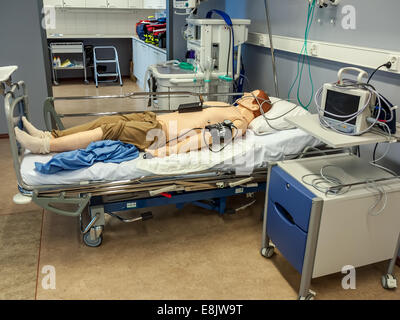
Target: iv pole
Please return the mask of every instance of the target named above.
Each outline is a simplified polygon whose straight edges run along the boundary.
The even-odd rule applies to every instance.
[[[265,6],[266,15],[268,32],[269,36],[271,52],[271,56],[273,69],[274,81],[274,85],[276,97],[279,97],[278,80],[277,75],[276,64],[274,48],[273,43],[271,28],[270,19],[269,9],[268,4],[268,0],[264,0]]]

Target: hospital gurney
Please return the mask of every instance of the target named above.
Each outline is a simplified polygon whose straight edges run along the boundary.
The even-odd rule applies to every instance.
[[[126,211],[170,204],[175,204],[181,209],[185,203],[192,203],[204,208],[214,210],[222,215],[226,210],[226,198],[233,195],[246,194],[250,196],[256,192],[265,191],[266,185],[265,181],[267,172],[266,167],[260,168],[249,173],[240,173],[230,170],[209,170],[192,174],[172,175],[154,175],[144,176],[134,179],[114,181],[81,181],[71,184],[42,184],[32,185],[25,182],[21,173],[21,166],[26,156],[25,150],[20,147],[16,140],[14,130],[15,126],[22,127],[21,116],[25,115],[29,120],[28,98],[24,82],[13,83],[9,80],[7,89],[4,81],[5,106],[12,156],[20,193],[13,198],[16,203],[24,203],[32,201],[46,210],[62,215],[80,218],[81,230],[85,244],[95,247],[100,245],[102,241],[106,214],[125,222],[145,220],[152,217],[151,213],[147,212],[136,218],[129,219],[120,217],[116,212]],[[49,98],[45,100],[44,115],[48,129],[55,127],[63,129],[61,118],[54,110],[54,100],[60,98]],[[88,207],[90,222],[84,226],[82,217]],[[106,99],[110,97],[70,97],[64,99]],[[132,98],[151,95],[157,93],[133,93],[128,96]],[[248,206],[255,202],[253,199],[234,211]],[[180,92],[175,94],[181,95],[190,93]],[[125,95],[119,98],[128,98]]]

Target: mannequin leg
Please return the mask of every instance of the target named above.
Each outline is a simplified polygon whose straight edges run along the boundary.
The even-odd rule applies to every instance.
[[[101,128],[97,128],[93,130],[80,132],[72,134],[58,138],[50,139],[50,152],[60,152],[71,151],[79,149],[84,149],[92,142],[98,141],[102,140],[103,132]]]

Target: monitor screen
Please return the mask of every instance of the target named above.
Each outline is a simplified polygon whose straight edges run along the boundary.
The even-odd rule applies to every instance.
[[[343,93],[327,89],[327,94],[325,106],[325,111],[329,112],[333,114],[344,116],[347,115],[351,115],[357,112],[359,108],[360,100],[360,96],[348,94]],[[329,115],[325,112],[324,116],[328,118],[334,119],[340,121],[345,121],[351,117],[343,118],[337,117]],[[357,118],[355,118],[347,123],[355,125]]]

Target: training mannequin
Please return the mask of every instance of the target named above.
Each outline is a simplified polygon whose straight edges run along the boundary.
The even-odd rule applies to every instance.
[[[203,135],[203,131],[206,126],[230,120],[237,131],[236,135],[243,135],[251,121],[260,115],[260,103],[264,112],[268,112],[271,108],[267,94],[260,89],[247,94],[237,101],[238,106],[232,106],[219,102],[206,102],[205,106],[209,105],[214,107],[206,108],[199,112],[181,113],[175,112],[157,115],[151,112],[137,113],[119,116],[110,116],[102,117],[92,122],[64,130],[54,130],[50,132],[38,130],[24,118],[22,120],[27,133],[15,127],[16,138],[21,145],[33,153],[46,154],[52,152],[63,152],[86,148],[92,142],[104,140],[117,140],[135,145],[138,149],[143,150],[157,157],[178,153],[182,153],[203,148],[207,144],[212,144],[211,134],[207,132]]]

